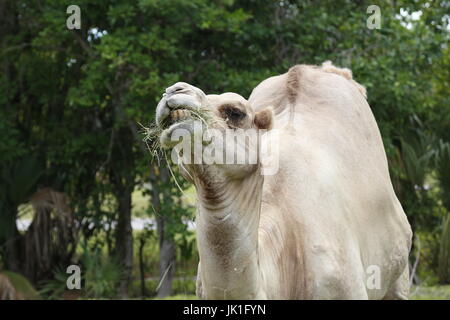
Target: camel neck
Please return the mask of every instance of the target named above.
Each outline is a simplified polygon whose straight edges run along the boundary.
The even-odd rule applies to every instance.
[[[197,216],[197,239],[200,257],[201,269],[201,276],[204,290],[208,298],[225,299],[252,299],[259,298],[258,241],[258,230],[261,206],[261,198],[263,178],[258,171],[242,180],[222,181],[209,182],[205,184],[199,184],[197,190],[199,202]]]

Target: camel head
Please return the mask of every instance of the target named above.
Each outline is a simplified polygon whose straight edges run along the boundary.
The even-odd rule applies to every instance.
[[[189,180],[195,182],[194,177],[206,171],[212,172],[214,176],[224,179],[243,178],[249,174],[255,172],[259,166],[258,150],[260,141],[259,134],[264,130],[272,128],[273,117],[272,108],[267,108],[258,112],[253,111],[246,99],[235,93],[226,93],[218,95],[207,95],[201,90],[185,82],[179,82],[166,89],[156,111],[156,121],[162,132],[160,137],[161,147],[172,151],[172,155],[177,155],[182,174]]]

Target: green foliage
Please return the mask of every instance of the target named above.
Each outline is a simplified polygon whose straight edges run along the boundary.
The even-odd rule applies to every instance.
[[[439,157],[437,163],[437,173],[439,182],[441,189],[441,198],[444,206],[450,213],[450,143],[444,143],[440,140]]]
[[[432,134],[425,131],[421,128],[422,125],[420,121],[417,117],[413,117],[417,123],[414,128],[416,128],[414,132],[410,134],[404,134],[401,140],[402,157],[407,178],[416,188],[422,188],[425,183],[426,176],[430,173],[431,165],[435,159],[437,152],[435,148],[437,138]]]
[[[412,287],[411,292],[410,299],[415,300],[450,300],[450,285],[445,285],[447,286],[441,286],[419,287]]]
[[[120,280],[123,275],[123,271],[118,262],[112,257],[105,256],[103,253],[98,250],[85,251],[85,252],[81,258],[81,263],[83,267],[84,283],[84,289],[86,297],[95,298],[112,298],[117,296],[117,288]]]
[[[446,218],[443,222],[443,227],[440,244],[439,258],[438,275],[441,283],[450,283],[450,212]]]
[[[102,298],[113,298],[117,297],[117,288],[120,280],[123,275],[122,269],[115,258],[106,256],[101,250],[87,247],[85,243],[82,244],[83,252],[80,259],[82,282],[82,289],[79,293],[80,297],[97,299]],[[65,268],[57,268],[54,269],[53,278],[42,282],[40,293],[48,299],[63,299],[67,292],[67,279],[69,275],[66,273]]]
[[[437,285],[439,281],[436,272],[438,264],[439,244],[440,237],[439,233],[434,233],[418,231],[414,237],[414,246],[410,255],[411,259],[410,261],[412,266],[419,258],[419,263],[416,272],[418,282],[418,285],[427,286]]]
[[[29,200],[29,198],[35,190],[38,179],[43,174],[42,163],[34,156],[20,157],[14,161],[3,162],[0,168],[0,222],[0,248],[12,236],[16,233],[16,224],[15,222],[18,210],[17,209],[19,205]]]
[[[31,155],[20,159],[9,167],[4,167],[1,173],[2,175],[3,186],[2,194],[6,196],[9,202],[17,206],[18,205],[27,201],[30,196],[34,191],[34,189],[39,178],[43,172],[42,167],[37,159]]]
[[[47,299],[53,300],[60,299],[67,288],[67,279],[68,275],[63,268],[59,267],[54,269],[53,274],[53,279],[45,280],[41,283],[39,293]]]
[[[177,295],[186,296],[195,295],[196,287],[196,283],[195,279],[192,275],[191,277],[178,277],[174,279],[173,284],[173,295]],[[150,293],[149,297],[152,297],[156,296],[156,288],[159,282],[160,281],[156,280],[147,280],[145,283],[147,292]],[[135,297],[140,297],[140,285],[139,281],[135,281],[132,286],[131,294]]]

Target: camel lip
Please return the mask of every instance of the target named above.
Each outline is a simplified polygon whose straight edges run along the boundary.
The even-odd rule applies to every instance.
[[[180,141],[173,141],[171,140],[171,136],[174,131],[178,129],[182,129],[190,131],[193,125],[191,122],[196,121],[192,118],[188,118],[183,120],[175,122],[164,128],[160,136],[161,145],[166,149],[170,149],[174,147]]]

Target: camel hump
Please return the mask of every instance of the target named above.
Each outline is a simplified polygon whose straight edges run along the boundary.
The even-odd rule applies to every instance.
[[[367,93],[365,87],[360,84],[353,79],[352,71],[347,68],[339,68],[334,65],[329,60],[322,63],[320,67],[316,66],[306,65],[302,64],[296,65],[290,68],[287,74],[286,86],[288,99],[291,103],[295,103],[298,94],[302,87],[302,82],[307,83],[308,71],[313,70],[318,70],[329,73],[332,73],[340,76],[351,82],[366,99],[367,97]]]
[[[336,74],[341,76],[352,82],[352,84],[356,86],[358,90],[364,97],[365,98],[367,98],[367,93],[366,88],[357,82],[353,79],[352,71],[350,69],[346,68],[340,68],[333,65],[331,61],[327,60],[327,61],[323,62],[321,68],[323,71]]]

